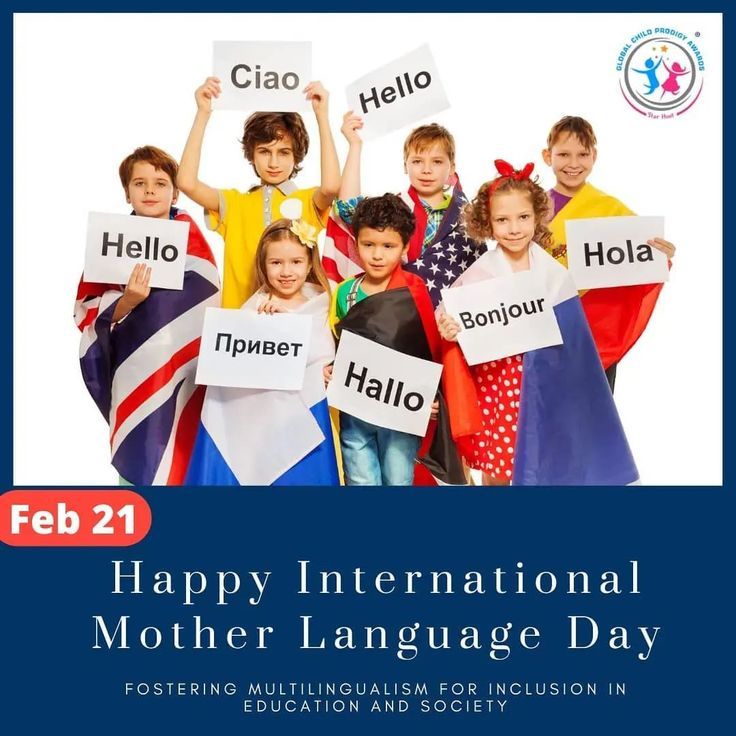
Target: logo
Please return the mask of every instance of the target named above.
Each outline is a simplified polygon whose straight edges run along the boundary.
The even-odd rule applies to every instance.
[[[622,94],[629,105],[640,114],[653,119],[673,119],[689,110],[696,102],[702,91],[705,66],[702,53],[697,44],[699,34],[695,33],[692,38],[686,34],[672,28],[649,28],[632,36],[620,51],[616,64],[616,70],[620,73],[619,84]]]

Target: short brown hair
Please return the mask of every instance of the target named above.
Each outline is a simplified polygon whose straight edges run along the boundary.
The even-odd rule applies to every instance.
[[[404,143],[404,161],[407,160],[412,150],[419,152],[426,150],[436,143],[441,144],[444,148],[453,167],[455,163],[455,142],[451,133],[444,127],[438,124],[433,123],[427,125],[421,126],[413,130],[406,139]]]
[[[592,151],[596,146],[597,142],[596,137],[591,124],[586,120],[580,117],[572,116],[565,116],[555,123],[551,129],[547,139],[547,149],[551,149],[561,136],[566,133],[576,137],[585,148]]]
[[[321,263],[321,259],[318,247],[315,242],[311,248],[303,243],[296,234],[291,231],[292,220],[282,218],[271,223],[263,232],[258,243],[255,260],[256,280],[258,289],[265,286],[270,293],[270,286],[266,274],[266,262],[268,245],[273,242],[279,242],[283,240],[289,240],[303,246],[308,254],[310,268],[306,281],[321,286],[329,296],[330,292],[330,285]]]
[[[303,119],[298,113],[288,112],[256,112],[249,116],[245,122],[243,136],[240,142],[246,159],[253,165],[254,171],[259,175],[253,162],[255,148],[259,144],[267,144],[277,140],[281,140],[286,134],[292,139],[295,165],[290,177],[293,178],[301,169],[300,165],[306,156],[309,148],[309,137]]]
[[[352,220],[352,228],[357,241],[360,230],[366,227],[381,231],[388,229],[396,231],[400,236],[404,246],[408,245],[416,226],[416,220],[414,214],[402,199],[395,194],[387,193],[382,196],[371,197],[361,200],[356,207]]]
[[[138,148],[121,162],[119,169],[119,175],[123,187],[127,193],[128,186],[132,177],[132,173],[135,163],[142,162],[151,164],[156,170],[160,170],[169,176],[175,190],[177,189],[176,182],[178,170],[178,164],[174,158],[164,151],[154,146],[147,145]]]

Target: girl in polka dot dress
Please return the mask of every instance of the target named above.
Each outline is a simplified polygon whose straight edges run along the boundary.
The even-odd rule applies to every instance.
[[[545,191],[530,177],[533,163],[518,171],[503,161],[495,162],[500,176],[482,185],[475,199],[465,208],[464,221],[468,236],[479,241],[488,240],[488,251],[455,282],[452,288],[530,270],[545,284],[548,304],[552,303],[565,343],[470,366],[455,345],[446,343],[445,382],[448,401],[468,405],[466,428],[455,410],[453,433],[468,467],[482,471],[485,485],[505,485],[513,482],[574,484],[632,482],[638,477],[574,287],[567,273],[543,249],[549,246],[552,237],[545,224],[548,201]],[[456,344],[460,324],[441,307],[438,311],[438,327],[443,339]],[[458,395],[447,384],[447,377],[466,376],[461,400],[453,399]],[[533,460],[523,468],[523,478],[519,478],[517,457],[523,452]],[[612,467],[607,467],[606,450],[608,444],[617,449]],[[523,368],[534,365],[532,377]]]

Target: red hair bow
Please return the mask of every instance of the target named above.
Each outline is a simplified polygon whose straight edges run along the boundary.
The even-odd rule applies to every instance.
[[[491,193],[496,189],[505,178],[510,178],[517,180],[529,179],[534,169],[534,163],[530,162],[525,165],[521,170],[515,170],[511,164],[504,160],[500,159],[496,159],[494,163],[499,175],[493,182],[491,186]]]

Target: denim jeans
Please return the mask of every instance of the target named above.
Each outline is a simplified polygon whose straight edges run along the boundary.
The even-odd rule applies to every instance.
[[[346,485],[412,485],[413,480],[415,459],[421,443],[421,437],[376,426],[344,413],[340,413],[340,441]]]

